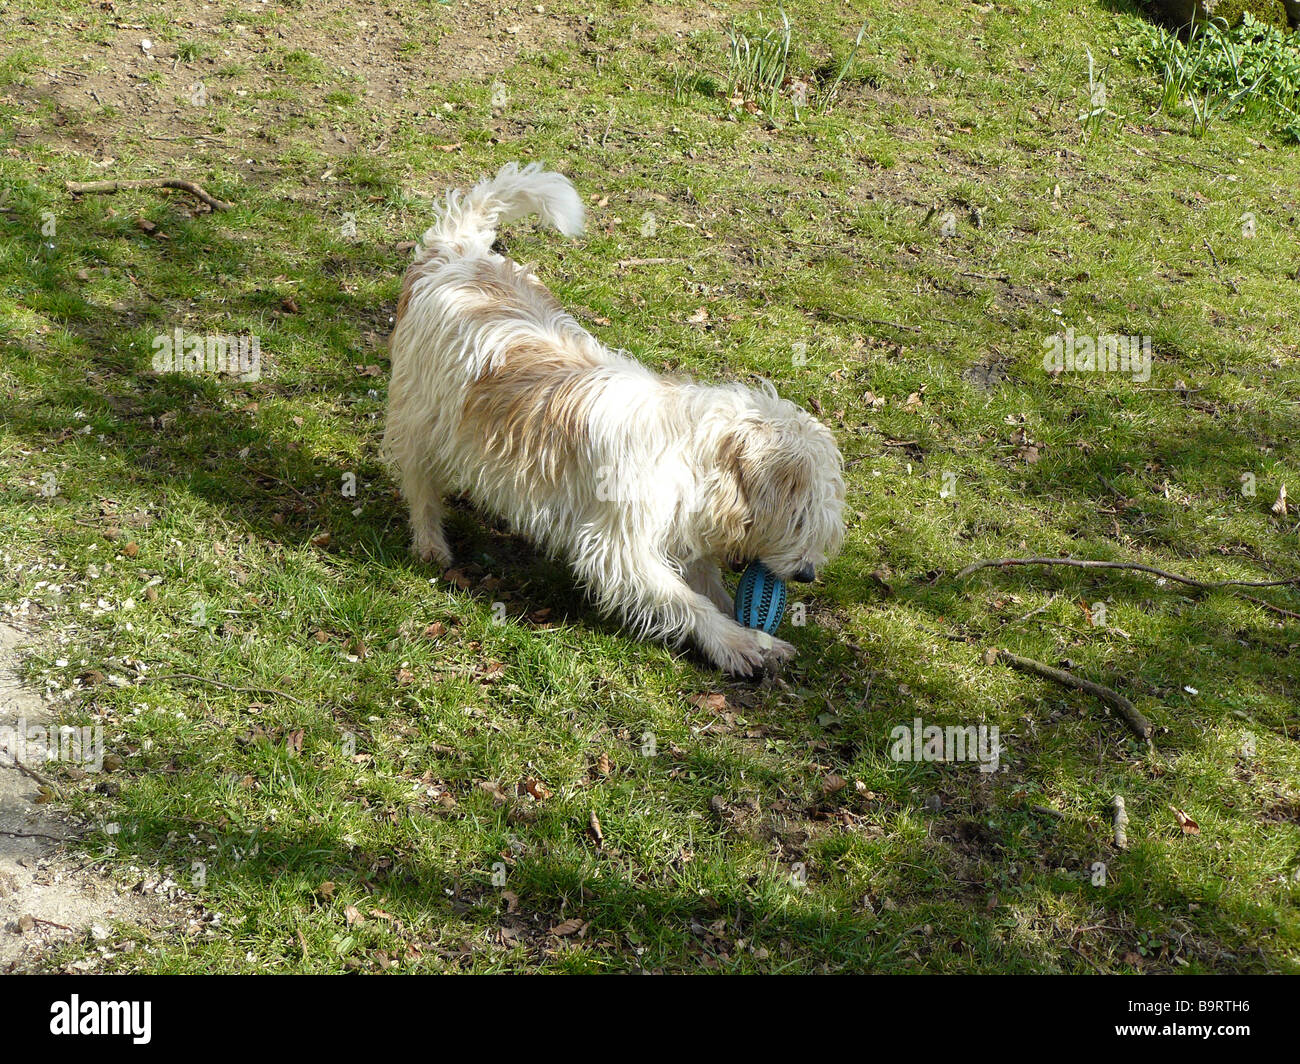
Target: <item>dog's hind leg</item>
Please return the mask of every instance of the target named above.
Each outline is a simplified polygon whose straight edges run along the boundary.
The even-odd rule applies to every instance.
[[[382,452],[396,473],[401,493],[408,506],[412,533],[412,550],[423,560],[435,563],[444,569],[451,565],[452,555],[443,531],[443,493],[446,480],[436,467],[431,444],[439,427],[432,418],[414,412],[414,405],[406,400],[409,389],[400,387],[396,379],[390,386],[390,406]]]
[[[413,538],[412,549],[422,560],[435,563],[443,570],[452,564],[452,555],[443,530],[444,505],[440,483],[427,470],[417,469],[409,471],[402,468],[399,479],[402,493],[408,504]]]

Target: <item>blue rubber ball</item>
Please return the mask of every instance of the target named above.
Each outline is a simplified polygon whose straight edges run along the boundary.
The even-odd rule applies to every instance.
[[[742,574],[735,597],[735,618],[742,625],[774,634],[779,626],[785,611],[787,597],[786,584],[760,562],[753,562]]]

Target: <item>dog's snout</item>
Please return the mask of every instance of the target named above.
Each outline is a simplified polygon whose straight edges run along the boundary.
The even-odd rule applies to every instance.
[[[799,582],[813,582],[816,576],[815,567],[809,564],[803,566],[794,574],[793,579]]]

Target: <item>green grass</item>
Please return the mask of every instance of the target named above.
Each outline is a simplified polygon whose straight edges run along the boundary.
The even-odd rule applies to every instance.
[[[0,60],[0,463],[1,599],[44,638],[30,680],[59,694],[68,723],[103,723],[115,767],[80,780],[50,767],[89,831],[79,854],[126,880],[173,878],[200,909],[196,924],[117,933],[135,949],[76,941],[49,960],[119,971],[836,971],[1021,972],[1300,971],[1297,622],[1226,591],[1201,593],[1139,574],[1017,568],[952,579],[975,559],[1036,554],[1137,560],[1204,579],[1269,579],[1298,571],[1296,516],[1271,510],[1283,483],[1300,498],[1296,148],[1250,111],[1193,138],[1185,118],[1160,111],[1160,81],[1118,55],[1132,23],[1103,4],[790,3],[792,71],[836,88],[832,102],[771,122],[728,101],[731,19],[781,20],[772,7],[702,19],[665,6],[547,4],[515,45],[507,18],[475,33],[508,49],[481,67],[398,72],[343,5],[289,49],[269,16],[214,12],[207,32],[158,27],[166,102],[212,66],[222,71],[207,108],[184,109],[159,141],[129,95],[100,95],[126,112],[93,118],[47,88],[48,54],[75,70],[113,15],[19,0],[36,21]],[[768,375],[788,398],[821,409],[849,461],[850,530],[844,553],[802,597],[809,623],[785,629],[800,655],[779,686],[732,684],[688,655],[634,640],[589,607],[565,570],[460,503],[449,522],[467,588],[411,560],[401,503],[379,460],[388,331],[407,254],[437,195],[514,159],[545,159],[572,176],[591,209],[589,237],[575,243],[519,223],[503,239],[597,335],[660,370],[723,380]],[[176,329],[260,337],[264,374],[256,383],[152,374],[151,342]],[[890,760],[891,730],[918,717],[933,725],[998,725],[1006,771]],[[1065,329],[1152,337],[1152,377],[1044,372],[1043,339]],[[1076,670],[1125,692],[1159,727],[1152,755],[1094,702],[983,661],[990,645]],[[164,174],[192,177],[235,209],[196,216],[182,193],[69,198],[63,181]],[[459,8],[398,3],[401,36],[456,52]],[[1088,48],[1105,72],[1107,114],[1089,124]],[[1118,792],[1130,808],[1129,850],[1111,844],[1110,801]],[[1256,595],[1300,613],[1300,594],[1283,587]],[[1200,824],[1185,835],[1173,807]]]

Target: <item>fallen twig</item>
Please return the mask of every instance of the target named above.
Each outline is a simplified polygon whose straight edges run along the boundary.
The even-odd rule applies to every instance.
[[[890,327],[900,330],[919,333],[922,331],[920,327],[915,327],[888,320],[867,318],[850,318],[844,315],[844,320],[879,326]]]
[[[993,652],[992,657],[1019,671],[1025,672],[1092,695],[1121,714],[1132,730],[1151,747],[1154,726],[1129,700],[1111,689],[1063,670],[1000,649]]]
[[[75,929],[67,925],[43,918],[33,916],[29,918],[35,923],[57,928],[74,933]]]
[[[1013,623],[1020,624],[1034,616],[1044,612],[1054,604],[1058,597],[1054,592],[1045,604],[1028,612],[1019,618]]]
[[[101,193],[112,194],[122,190],[154,188],[174,188],[188,192],[210,207],[214,211],[232,209],[232,204],[212,196],[196,183],[187,180],[175,178],[153,178],[132,180],[114,180],[90,182],[64,182],[67,190],[78,195],[88,193]]]
[[[20,758],[10,753],[10,765],[22,773],[48,789],[62,800],[63,796],[61,789],[55,783],[29,767]]]
[[[1210,255],[1217,273],[1220,269],[1219,262],[1208,239],[1203,239],[1203,243]]]
[[[285,692],[276,689],[259,687],[244,687],[232,685],[219,680],[194,674],[182,673],[139,675],[138,680],[159,680],[184,679],[211,685],[235,692],[250,694],[271,694],[288,700],[299,705],[305,704],[302,700]]]
[[[983,560],[972,564],[961,570],[955,575],[955,579],[960,580],[983,568],[1034,565],[1058,565],[1082,568],[1125,569],[1141,571],[1201,589],[1216,589],[1230,587],[1268,587],[1300,585],[1300,575],[1269,581],[1226,580],[1222,581],[1201,581],[1135,562],[1119,562],[1084,559],[1032,557]]]
[[[636,266],[669,264],[685,261],[680,258],[654,257],[650,258],[632,258],[619,260],[614,264],[619,268],[624,268]]]
[[[1114,842],[1116,847],[1120,849],[1127,849],[1127,838],[1126,831],[1128,824],[1128,818],[1124,798],[1117,794],[1113,799],[1114,816],[1113,820]]]
[[[919,333],[923,330],[919,327],[883,319],[865,318],[843,314],[826,308],[817,308],[809,312],[815,315],[825,315],[850,324],[873,325],[889,327],[904,331]]]
[[[1182,157],[1171,157],[1155,152],[1144,152],[1133,146],[1132,151],[1140,156],[1164,162],[1171,165],[1178,165],[1189,166],[1217,176],[1226,176],[1224,172],[1203,165]]]
[[[1283,616],[1294,619],[1300,619],[1300,614],[1283,608],[1258,597],[1242,593],[1239,593],[1240,597],[1255,604],[1275,612]]]
[[[13,838],[19,838],[30,839],[39,838],[46,839],[58,842],[65,842],[69,840],[65,837],[55,836],[44,833],[28,833],[0,830],[0,835]]]

